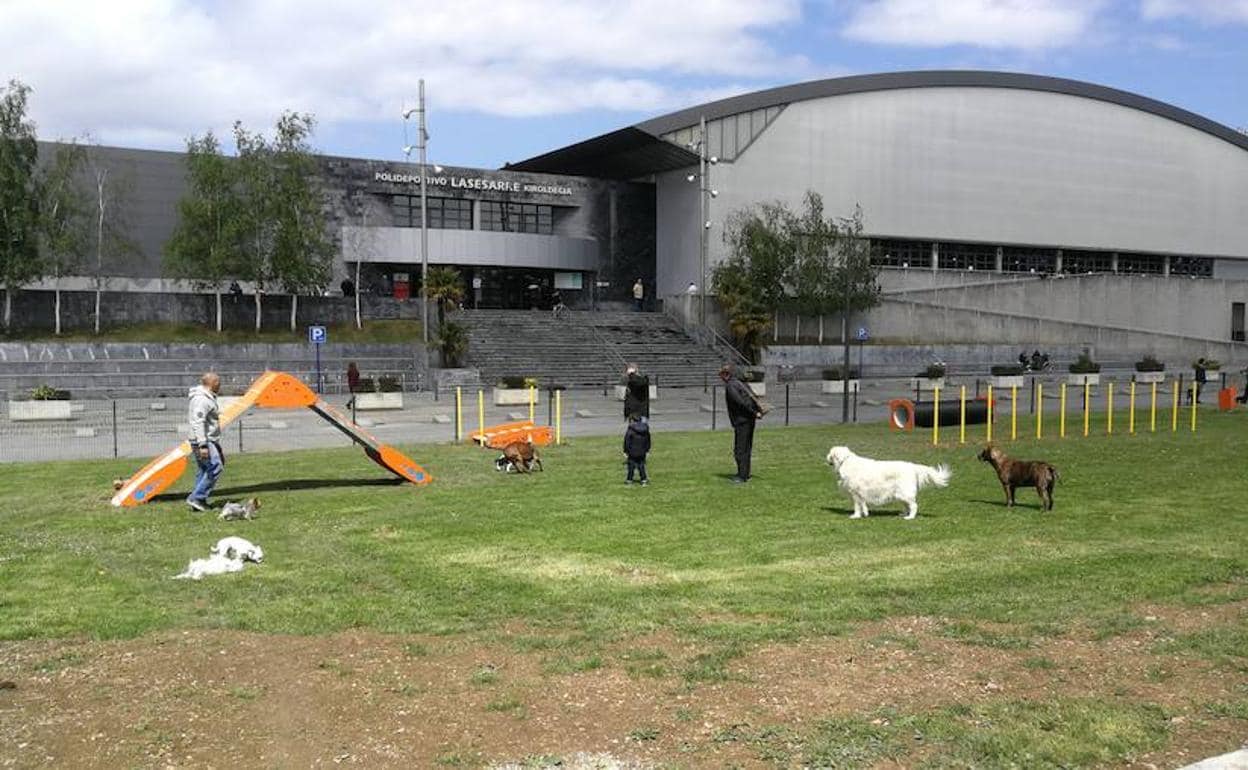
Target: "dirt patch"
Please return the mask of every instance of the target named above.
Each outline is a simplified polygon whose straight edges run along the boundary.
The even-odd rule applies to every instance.
[[[800,737],[828,716],[868,716],[889,708],[908,713],[955,704],[1085,697],[1158,704],[1171,719],[1171,738],[1163,750],[1137,760],[1137,766],[1171,767],[1236,748],[1248,735],[1248,714],[1211,712],[1210,703],[1248,703],[1248,681],[1243,674],[1188,655],[1158,655],[1154,643],[1165,634],[1244,620],[1244,603],[1213,608],[1152,607],[1141,611],[1156,620],[1099,642],[1076,632],[1053,638],[1030,637],[1027,645],[991,646],[1016,629],[986,628],[983,636],[951,634],[940,619],[911,618],[868,624],[843,637],[729,650],[662,633],[602,647],[537,645],[541,633],[513,623],[485,642],[463,637],[418,637],[356,632],[317,637],[283,637],[223,631],[175,632],[116,642],[54,641],[9,642],[0,647],[0,679],[16,686],[0,690],[0,767],[142,767],[248,765],[299,767],[345,765],[376,767],[480,766],[535,757],[608,756],[643,767],[666,763],[692,767],[768,767],[798,762],[800,745],[789,758],[770,755],[740,737],[776,729]]]

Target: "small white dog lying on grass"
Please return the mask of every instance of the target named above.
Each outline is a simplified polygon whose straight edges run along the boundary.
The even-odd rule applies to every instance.
[[[222,539],[210,550],[211,556],[208,558],[192,560],[183,573],[175,575],[173,579],[188,579],[199,580],[206,576],[243,571],[245,561],[260,563],[263,559],[263,552],[260,547],[240,537],[231,536]]]
[[[843,445],[830,448],[826,463],[835,467],[840,477],[840,486],[853,498],[854,512],[850,518],[856,519],[869,516],[869,505],[881,505],[896,501],[904,502],[908,506],[904,519],[913,519],[917,514],[917,492],[925,486],[947,486],[951,473],[947,466],[932,467],[903,461],[881,461],[859,456]]]

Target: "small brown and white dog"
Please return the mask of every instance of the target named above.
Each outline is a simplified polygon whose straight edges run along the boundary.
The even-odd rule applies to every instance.
[[[1040,496],[1043,510],[1053,510],[1053,490],[1058,477],[1057,469],[1048,462],[1015,460],[1007,456],[1001,448],[993,444],[989,443],[978,456],[980,460],[990,463],[996,472],[1006,496],[1007,506],[1014,506],[1016,488],[1024,486],[1034,486]]]
[[[256,512],[260,509],[261,505],[258,498],[250,498],[240,502],[227,502],[223,507],[218,519],[223,521],[242,520],[251,520],[255,518]]]
[[[530,438],[523,442],[514,442],[503,448],[503,454],[495,460],[496,471],[527,473],[533,470],[544,470],[540,457]]]

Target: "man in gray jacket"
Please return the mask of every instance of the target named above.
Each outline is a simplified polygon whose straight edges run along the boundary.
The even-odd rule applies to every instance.
[[[208,372],[201,376],[200,385],[190,389],[188,396],[189,441],[198,469],[194,488],[186,500],[191,509],[201,512],[209,509],[208,498],[224,469],[224,457],[220,444],[219,408],[217,398],[220,388],[220,378],[216,373]]]

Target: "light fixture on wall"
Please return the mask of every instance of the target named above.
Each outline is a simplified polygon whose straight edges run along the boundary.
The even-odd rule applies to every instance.
[[[698,182],[699,188],[700,220],[703,224],[699,231],[700,287],[699,323],[706,324],[706,293],[708,265],[707,250],[708,236],[712,223],[708,216],[709,200],[718,197],[718,191],[710,187],[709,167],[718,163],[718,156],[707,156],[706,127],[706,120],[704,116],[700,120],[698,137],[687,145],[689,149],[697,153],[699,157],[699,169],[697,173],[691,173],[686,176],[687,182]]]

